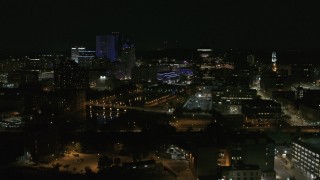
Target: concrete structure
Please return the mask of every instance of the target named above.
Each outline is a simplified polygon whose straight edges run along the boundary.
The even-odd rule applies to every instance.
[[[77,64],[78,62],[79,52],[81,51],[85,51],[86,48],[84,47],[79,47],[75,46],[77,47],[72,47],[71,50],[71,60],[74,60]]]
[[[261,179],[268,180],[275,180],[276,176],[274,169],[274,159],[275,151],[274,153],[275,146],[273,141],[269,138],[263,134],[255,133],[247,133],[242,134],[236,134],[229,136],[227,144],[227,149],[229,153],[231,161],[231,166],[253,165],[257,165],[261,171]]]
[[[59,90],[66,89],[85,89],[89,87],[87,75],[87,72],[82,68],[74,61],[68,60],[64,60],[59,64],[58,64],[54,71],[54,83],[55,89],[61,89]]]
[[[194,83],[199,84],[200,84],[203,82],[210,82],[214,80],[214,74],[213,72],[215,68],[215,65],[214,60],[212,56],[212,49],[210,48],[200,48],[198,49],[197,50],[197,56],[195,61],[194,78]]]
[[[224,104],[233,105],[241,105],[243,100],[244,101],[247,100],[251,100],[257,97],[257,91],[253,89],[244,88],[236,87],[217,87],[212,89],[212,101],[214,105]]]
[[[89,50],[85,50],[83,51],[79,51],[78,61],[79,65],[79,66],[89,68],[91,68],[92,64],[92,61],[95,57],[95,53],[97,52]]]
[[[190,167],[193,171],[195,177],[201,179],[201,177],[209,177],[212,179],[236,179],[247,180],[251,179],[274,180],[276,179],[276,174],[274,170],[274,166],[275,146],[274,141],[269,138],[264,134],[258,133],[234,133],[230,134],[218,134],[218,143],[221,138],[221,142],[216,144],[204,143],[208,145],[198,147],[190,153]]]
[[[256,99],[258,100],[245,101],[242,105],[242,112],[245,117],[245,121],[248,123],[256,125],[260,125],[277,124],[280,119],[281,121],[282,113],[281,104],[274,102],[270,100],[266,100]]]
[[[8,73],[7,79],[8,83],[13,84],[17,84],[18,86],[22,84],[33,83],[35,83],[39,81],[39,73],[38,71],[26,70],[18,70],[16,71],[12,71]]]
[[[133,45],[130,41],[128,41],[122,46],[121,61],[121,62],[124,66],[124,75],[123,79],[131,79],[132,74],[132,70],[135,66],[136,59],[135,54],[135,49]]]
[[[100,35],[96,36],[96,56],[100,58],[105,58],[112,62],[116,61],[118,57],[121,50],[121,44],[122,46],[121,40],[122,42],[121,34],[118,32],[112,32],[112,33],[105,35]]]
[[[225,167],[221,169],[222,175],[221,179],[226,180],[234,179],[235,180],[246,180],[244,179],[251,180],[261,180],[261,171],[258,166],[251,165],[248,165],[244,166],[239,166]]]
[[[86,97],[85,93],[85,89],[89,88],[88,76],[87,71],[80,67],[78,65],[75,61],[69,60],[64,60],[57,66],[54,72],[54,86],[57,104],[58,108],[60,112],[69,112],[85,108]]]
[[[220,87],[214,87],[212,90],[212,106],[217,110],[223,113],[224,114],[241,114],[241,106],[243,101],[248,100],[252,100],[256,98],[257,98],[257,91],[253,89],[237,87],[229,86],[226,87],[224,86]]]
[[[218,169],[217,161],[218,155],[218,150],[215,148],[205,147],[201,147],[203,148],[198,148],[197,151],[192,154],[190,154],[190,167],[193,172],[194,176],[199,179],[207,177],[212,177],[213,180],[215,176],[216,177],[217,177]]]
[[[294,166],[302,171],[308,178],[309,179],[315,179],[320,177],[320,138],[318,137],[311,137],[309,138],[303,138],[295,139],[292,144],[292,153]]]

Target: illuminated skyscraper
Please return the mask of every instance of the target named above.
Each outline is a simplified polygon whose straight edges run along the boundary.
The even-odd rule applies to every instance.
[[[213,79],[214,81],[214,74],[213,72],[215,68],[215,64],[212,55],[212,49],[207,47],[205,47],[197,49],[197,56],[195,60],[194,73],[194,83],[197,83],[212,82]]]
[[[116,32],[112,32],[111,34],[105,35],[100,35],[96,36],[96,56],[100,58],[106,58],[110,60],[112,62],[116,60],[118,58],[119,52],[121,48],[121,37],[120,33]]]
[[[276,53],[274,50],[272,53],[272,71],[275,72],[277,71],[277,67],[276,63],[277,59],[276,57]]]
[[[123,64],[124,64],[125,78],[126,79],[131,79],[131,74],[132,70],[135,65],[135,58],[136,60],[135,53],[135,49],[133,45],[130,41],[127,41],[122,47],[122,55],[121,59]]]

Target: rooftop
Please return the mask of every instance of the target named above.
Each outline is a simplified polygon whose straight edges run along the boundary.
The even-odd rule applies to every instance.
[[[232,166],[222,167],[222,169],[227,171],[234,170],[259,170],[259,166],[257,165],[243,165],[241,166]]]
[[[303,138],[299,139],[300,141],[313,149],[317,150],[315,151],[320,151],[320,137],[311,137],[309,138]]]

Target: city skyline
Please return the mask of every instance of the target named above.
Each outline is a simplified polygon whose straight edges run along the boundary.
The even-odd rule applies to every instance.
[[[134,2],[126,1],[109,3],[101,1],[53,1],[40,2],[35,0],[26,2],[4,0],[0,2],[1,11],[1,20],[3,24],[0,47],[2,53],[31,52],[40,52],[44,51],[53,52],[65,51],[74,45],[85,46],[92,50],[95,46],[95,35],[107,34],[113,31],[123,32],[126,36],[132,40],[138,50],[154,50],[166,46],[184,48],[196,48],[202,45],[209,45],[216,49],[245,49],[262,50],[266,49],[285,50],[299,49],[306,50],[316,50],[319,37],[317,32],[319,29],[317,12],[313,3],[303,3],[299,1],[293,1],[289,3],[273,1],[264,2],[250,1],[244,3],[233,1],[196,2],[166,1],[154,3],[143,1]]]
[[[56,179],[81,179],[194,180],[220,179],[254,180],[302,179],[320,180],[320,64],[318,60],[319,20],[315,4],[298,0],[287,2],[249,0],[244,2],[229,0],[195,1],[191,2],[163,0],[159,2],[139,1],[66,0],[31,0],[27,1],[11,0],[0,0],[0,143],[0,179]]]

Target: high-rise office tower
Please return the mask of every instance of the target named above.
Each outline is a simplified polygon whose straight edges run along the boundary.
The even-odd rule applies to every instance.
[[[194,73],[194,83],[199,84],[207,82],[211,82],[214,78],[214,74],[215,64],[214,60],[212,56],[212,49],[208,47],[204,47],[197,49],[197,55],[195,60]]]
[[[71,60],[74,60],[77,64],[78,62],[79,52],[82,51],[83,51],[87,48],[83,47],[72,47],[71,50]]]
[[[96,36],[96,56],[99,58],[110,58],[110,56],[109,52],[112,51],[111,47],[109,45],[108,47],[108,42],[110,45],[110,39],[111,41],[110,35],[108,38],[108,35],[100,35]]]
[[[276,53],[274,50],[272,53],[272,61],[271,59],[272,63],[272,71],[275,72],[277,71],[277,67],[276,62],[277,62]]]
[[[56,90],[73,89],[79,90],[80,89],[86,89],[88,86],[87,74],[85,70],[78,65],[75,61],[69,60],[62,60],[56,67],[54,71],[54,85]]]
[[[122,47],[122,54],[121,58],[122,62],[124,65],[125,77],[123,78],[127,79],[131,79],[131,76],[132,70],[135,65],[135,58],[136,60],[135,53],[135,49],[133,45],[130,41],[126,41]]]
[[[55,67],[54,74],[54,78],[55,98],[57,102],[59,112],[69,112],[77,110],[84,109],[85,107],[85,102],[86,98],[85,95],[85,91],[89,86],[87,74],[87,71],[79,66],[75,61],[71,60],[63,60]]]
[[[115,50],[117,58],[120,54],[122,50],[123,40],[123,38],[122,33],[118,32],[112,32],[111,34],[114,38]]]
[[[100,58],[105,58],[110,59],[108,60],[112,62],[115,61],[117,59],[121,49],[121,34],[117,32],[112,32],[111,34],[105,35],[100,35],[96,36],[96,56]]]

